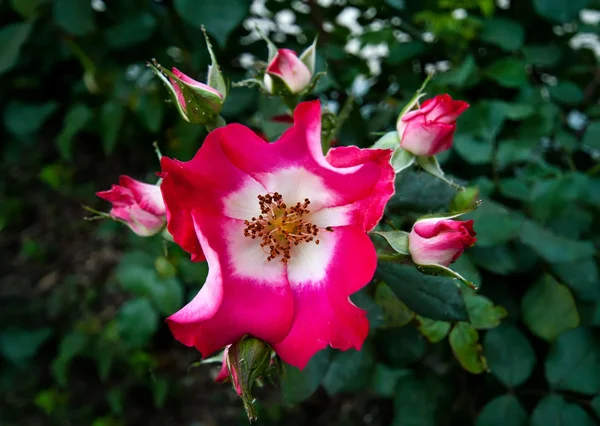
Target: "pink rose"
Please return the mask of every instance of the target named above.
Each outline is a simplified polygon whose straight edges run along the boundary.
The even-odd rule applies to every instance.
[[[402,148],[417,156],[433,156],[452,147],[453,136],[456,126],[454,121],[470,106],[466,102],[453,100],[449,95],[445,94],[426,101],[422,104],[420,109],[406,113],[398,119],[397,130]]]
[[[211,131],[192,161],[182,162],[164,157],[161,161],[163,181],[161,188],[167,209],[168,229],[177,243],[195,256],[204,255],[209,265],[209,274],[204,285],[193,300],[167,320],[174,337],[187,346],[196,346],[204,358],[248,335],[267,342],[285,362],[303,368],[312,356],[329,345],[342,350],[360,348],[368,333],[367,313],[351,303],[349,296],[365,286],[373,277],[377,261],[375,249],[367,234],[381,219],[385,205],[394,191],[394,172],[390,164],[391,150],[361,149],[354,147],[333,148],[324,157],[321,146],[321,109],[318,101],[300,103],[294,112],[294,124],[275,142],[267,143],[242,124],[232,124]]]
[[[119,179],[119,185],[112,185],[112,189],[105,191],[97,192],[96,195],[101,198],[112,203],[112,207],[110,214],[113,219],[123,222],[128,226],[137,234],[141,236],[149,236],[157,234],[164,228],[166,220],[166,213],[165,206],[159,186],[145,183],[136,180],[123,174]]]
[[[295,94],[302,92],[310,83],[314,74],[315,50],[314,43],[310,48],[305,51],[300,57],[293,51],[289,49],[279,49],[268,65],[264,77],[264,81],[265,87],[269,93],[275,94],[273,78],[277,78],[286,86],[290,93]]]
[[[415,223],[409,235],[409,251],[414,262],[419,265],[440,265],[446,267],[451,263],[457,260],[464,250],[474,244],[476,240],[475,236],[476,234],[473,228],[473,220],[459,221],[441,218],[430,218],[419,220]]]

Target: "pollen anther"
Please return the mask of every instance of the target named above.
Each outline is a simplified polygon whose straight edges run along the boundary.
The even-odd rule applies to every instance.
[[[244,235],[253,239],[262,239],[260,245],[268,256],[268,261],[281,257],[281,262],[287,263],[291,257],[291,247],[296,246],[303,242],[319,244],[319,240],[314,238],[318,235],[319,227],[303,219],[309,212],[308,207],[311,201],[307,198],[289,207],[283,202],[282,197],[278,192],[258,196],[261,213],[258,218],[252,217],[250,221],[245,220]],[[334,231],[329,226],[326,231]]]

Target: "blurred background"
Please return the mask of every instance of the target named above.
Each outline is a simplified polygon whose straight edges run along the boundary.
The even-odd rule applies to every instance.
[[[356,102],[337,142],[342,145],[371,146],[381,132],[393,130],[397,114],[430,72],[437,72],[428,90],[429,95],[447,93],[472,105],[460,119],[453,149],[439,157],[445,171],[464,184],[477,189],[485,203],[473,214],[479,242],[456,265],[456,269],[479,284],[487,302],[467,307],[478,339],[462,357],[444,337],[427,330],[401,302],[372,286],[356,295],[355,302],[368,310],[373,328],[362,352],[322,351],[302,373],[290,368],[282,383],[258,390],[259,424],[366,425],[588,426],[600,422],[600,284],[598,279],[600,136],[600,0],[202,0],[0,0],[0,253],[0,422],[4,425],[178,425],[195,426],[248,424],[241,405],[230,386],[212,383],[217,364],[199,365],[199,353],[175,342],[163,320],[196,294],[208,272],[205,264],[193,264],[176,245],[165,246],[160,237],[140,239],[122,225],[108,221],[85,221],[84,204],[106,212],[110,207],[93,194],[110,187],[122,173],[152,183],[159,167],[152,144],[156,141],[165,155],[190,160],[206,134],[202,126],[187,125],[166,101],[167,92],[144,64],[152,57],[203,81],[209,60],[200,27],[206,25],[225,76],[230,82],[247,78],[254,65],[268,57],[257,27],[279,45],[302,51],[318,33],[318,69],[328,72],[314,92],[335,113],[351,95]],[[401,211],[404,228],[422,213],[447,210],[458,202],[451,187],[429,176],[412,171],[400,175],[390,214]],[[268,120],[284,110],[278,101],[260,96],[254,88],[232,88],[222,113],[227,121],[242,122],[274,139],[286,125]],[[486,309],[486,321],[475,320]]]

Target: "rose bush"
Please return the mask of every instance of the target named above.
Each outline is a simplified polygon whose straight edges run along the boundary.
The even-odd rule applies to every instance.
[[[592,46],[597,2],[512,1],[344,2],[219,1],[125,2],[25,1],[0,2],[0,107],[1,113],[0,248],[4,254],[0,279],[0,394],[3,424],[66,424],[102,426],[192,424],[247,424],[241,405],[265,424],[353,424],[364,420],[375,426],[393,424],[542,425],[559,418],[566,426],[598,423],[598,265],[598,109],[597,58]],[[302,370],[281,360],[269,345],[247,334],[230,347],[252,341],[262,350],[251,353],[238,346],[225,373],[235,389],[211,382],[222,353],[209,357],[175,340],[164,320],[191,303],[218,268],[233,270],[211,259],[194,225],[176,244],[164,226],[167,212],[156,216],[156,227],[119,219],[85,223],[81,219],[106,219],[111,205],[93,194],[117,181],[120,172],[152,184],[159,169],[152,146],[155,141],[167,158],[188,164],[214,129],[245,125],[266,141],[279,142],[299,101],[319,99],[321,106],[321,147],[327,163],[334,168],[355,167],[352,154],[374,147],[393,150],[394,190],[376,227],[368,233],[377,254],[377,266],[370,282],[348,297],[367,316],[369,329],[360,349],[335,350],[325,341]],[[409,235],[420,217],[454,218],[451,226],[421,240],[451,241],[449,254],[437,245],[419,265],[411,254]],[[120,212],[140,211],[135,196],[122,184]],[[454,121],[441,99],[470,104]],[[272,71],[287,71],[288,82],[266,71],[281,48],[299,55],[281,55]],[[204,206],[192,190],[170,202]],[[349,153],[336,161],[328,152],[333,143]],[[445,267],[468,242],[467,234],[478,241]],[[202,31],[203,22],[214,46],[207,50]],[[310,56],[299,54],[319,35]],[[458,223],[473,220],[475,235]],[[143,233],[160,231],[140,239],[127,225]],[[222,298],[215,305],[216,314],[229,302]],[[362,260],[348,266],[349,273],[364,265]],[[432,71],[436,75],[419,90]]]

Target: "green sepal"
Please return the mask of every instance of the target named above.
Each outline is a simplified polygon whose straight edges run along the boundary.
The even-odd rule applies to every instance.
[[[315,71],[316,59],[316,48],[318,37],[317,35],[310,46],[298,57],[307,67],[312,75],[313,75]]]
[[[396,149],[399,145],[399,141],[398,134],[396,131],[392,131],[386,133],[377,140],[370,148],[377,149]]]
[[[477,285],[463,277],[463,276],[449,268],[441,265],[417,265],[416,263],[416,268],[422,273],[427,275],[438,276],[444,276],[456,279],[460,281],[468,287],[474,290],[478,289]]]
[[[420,217],[416,220],[419,221],[425,219],[437,218],[442,219],[452,219],[466,214],[471,212],[475,210],[482,204],[482,200],[477,200],[466,208],[458,211],[454,211],[445,213],[436,213],[428,214]]]
[[[391,164],[394,169],[395,173],[397,174],[413,165],[415,163],[416,157],[411,153],[398,146],[394,152],[391,158]]]
[[[257,30],[257,31],[261,38],[263,38],[267,44],[268,50],[268,64],[270,64],[277,54],[278,50],[276,46],[263,32],[258,29]]]
[[[408,247],[408,239],[409,233],[403,231],[398,230],[394,231],[373,231],[372,234],[378,235],[384,238],[388,243],[392,249],[399,253],[403,255],[410,255]]]
[[[318,83],[319,80],[327,74],[327,73],[323,71],[314,75],[312,79],[303,91],[300,92],[300,95],[303,96],[311,93],[314,89]]]
[[[228,88],[217,61],[216,56],[214,53],[213,48],[204,26],[201,27],[204,36],[211,60],[211,64],[208,68],[207,83],[208,85],[218,91],[223,97],[223,103],[227,96],[228,92]]]
[[[229,347],[226,359],[227,365],[230,372],[230,378],[234,389],[243,401],[244,406],[249,422],[256,422],[257,416],[252,390],[254,383],[260,383],[260,377],[268,370],[271,363],[272,353],[271,347],[263,341],[249,336],[245,336],[239,341],[233,344]]]
[[[176,106],[181,116],[185,121],[190,122],[186,112],[182,107],[178,100],[177,93],[174,88],[171,82],[167,78],[163,72],[163,68],[157,63],[153,59],[153,63],[147,63],[148,66],[152,71],[164,84],[167,89],[170,96],[171,100]]]
[[[441,168],[437,160],[434,156],[418,156],[416,159],[418,165],[424,170],[428,173],[437,178],[443,181],[449,185],[459,190],[464,190],[464,187],[455,183],[447,178]]]
[[[427,94],[423,93],[429,82],[432,78],[434,74],[430,73],[423,83],[421,87],[417,90],[411,99],[404,107],[399,114],[397,120],[397,124],[401,120],[402,116],[408,112],[418,103],[420,99]]]
[[[265,93],[267,93],[266,87],[264,85],[263,81],[260,80],[255,78],[252,78],[248,79],[242,80],[238,82],[233,82],[232,85],[234,87],[253,87],[257,86]]]
[[[401,148],[398,134],[395,130],[387,133],[380,137],[371,148],[376,149],[394,149],[390,162],[396,174],[406,169],[414,164],[416,157],[411,153]]]

